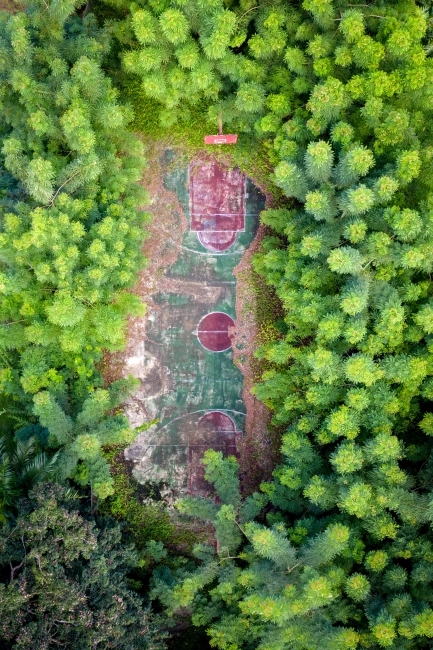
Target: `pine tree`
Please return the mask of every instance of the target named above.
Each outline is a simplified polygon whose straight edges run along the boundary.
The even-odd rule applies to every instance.
[[[1,97],[0,130],[2,141],[0,164],[8,182],[0,204],[0,391],[24,403],[31,423],[36,415],[49,431],[49,446],[62,449],[58,462],[63,478],[76,471],[80,461],[80,481],[91,484],[97,497],[104,497],[112,491],[109,469],[100,451],[103,445],[128,441],[132,435],[124,418],[107,414],[115,405],[109,393],[101,388],[102,380],[96,365],[104,349],[115,350],[123,346],[127,315],[143,313],[141,301],[129,291],[143,262],[141,246],[145,216],[136,206],[145,198],[138,183],[143,165],[142,145],[126,128],[132,116],[130,109],[117,101],[118,93],[101,67],[110,46],[107,30],[100,28],[91,13],[81,19],[75,12],[80,3],[75,0],[48,3],[29,0],[24,11],[0,18],[0,61]]]
[[[67,413],[49,391],[41,391],[34,396],[34,412],[41,424],[48,432],[48,446],[58,450],[55,468],[60,482],[72,476],[81,486],[89,485],[91,489],[91,497],[105,498],[113,493],[113,479],[110,473],[110,467],[103,454],[103,446],[120,444],[125,445],[131,442],[136,435],[125,416],[112,414],[124,399],[125,394],[132,390],[131,382],[117,381],[107,390],[97,389],[86,399],[78,413]]]
[[[116,349],[123,344],[125,315],[140,312],[141,305],[126,289],[134,283],[136,271],[142,262],[140,251],[142,215],[135,209],[141,195],[137,183],[142,163],[140,143],[125,129],[131,114],[116,102],[116,92],[99,66],[108,46],[105,32],[98,29],[93,18],[67,18],[75,6],[72,2],[60,11],[55,3],[48,6],[48,17],[42,5],[31,4],[26,12],[2,20],[0,71],[4,93],[2,101],[3,164],[20,185],[22,200],[4,206],[0,239],[0,286],[3,297],[0,347],[21,350],[21,384],[13,388],[32,393],[52,385],[59,389],[71,374],[78,374],[85,382],[94,372],[94,363],[100,356],[102,347]],[[25,353],[29,356],[43,355],[36,374]]]
[[[123,68],[127,75],[141,80],[141,92],[160,104],[159,119],[165,127],[179,121],[187,124],[194,107],[200,106],[210,123],[216,124],[219,112],[223,110],[225,122],[244,132],[257,130],[260,134],[276,131],[283,116],[289,115],[293,93],[284,76],[285,69],[284,58],[287,36],[294,31],[297,18],[295,12],[283,1],[253,3],[249,0],[231,3],[215,0],[206,3],[196,0],[157,3],[145,0],[134,6],[123,0],[103,0],[107,3],[130,13],[129,19],[112,26],[113,33],[123,45],[130,46],[122,54]]]

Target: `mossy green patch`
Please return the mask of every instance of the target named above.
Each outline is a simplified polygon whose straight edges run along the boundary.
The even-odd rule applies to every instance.
[[[163,543],[174,550],[181,550],[186,553],[190,552],[193,545],[198,541],[196,533],[174,523],[171,519],[168,511],[163,502],[143,502],[140,497],[138,485],[130,475],[127,464],[123,454],[124,447],[120,445],[105,448],[104,456],[109,461],[114,482],[114,494],[101,503],[100,509],[101,513],[113,516],[115,519],[125,521],[138,549],[144,550],[148,541],[152,540]]]

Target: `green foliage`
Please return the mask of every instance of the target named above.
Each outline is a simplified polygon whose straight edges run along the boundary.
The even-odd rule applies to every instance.
[[[1,96],[0,129],[2,140],[0,164],[9,181],[0,204],[0,391],[27,406],[27,418],[37,417],[49,433],[49,446],[62,449],[57,462],[61,477],[73,476],[78,482],[92,485],[95,495],[104,498],[113,490],[108,466],[101,454],[102,445],[124,443],[133,437],[125,418],[109,412],[120,403],[111,392],[100,388],[102,381],[98,365],[103,349],[116,350],[123,347],[127,315],[143,313],[141,301],[129,291],[143,262],[141,251],[144,214],[136,208],[145,197],[138,183],[143,166],[142,145],[126,128],[132,117],[131,110],[117,101],[118,93],[100,66],[110,46],[107,30],[99,28],[91,15],[81,18],[74,12],[80,3],[71,0],[61,3],[29,2],[25,12],[0,17],[0,62]]]
[[[353,631],[340,628],[331,631],[324,605],[346,597],[344,592],[351,589],[344,582],[344,569],[332,566],[332,560],[339,557],[343,565],[351,545],[351,536],[348,527],[337,524],[327,526],[325,522],[314,530],[311,520],[305,520],[305,533],[310,535],[309,544],[300,552],[288,535],[288,531],[282,522],[269,527],[252,521],[243,521],[239,491],[234,484],[229,490],[223,485],[218,489],[216,481],[215,486],[219,498],[224,502],[215,510],[211,520],[214,525],[218,542],[217,552],[211,546],[196,548],[197,556],[207,561],[195,571],[181,570],[172,575],[158,571],[154,575],[153,594],[163,602],[171,613],[181,606],[191,608],[193,625],[208,625],[211,647],[232,648],[284,648],[290,639],[293,647],[317,647],[318,643],[329,649],[355,647],[360,636]],[[222,458],[222,453],[209,451],[205,455],[205,465],[211,465],[219,476],[233,474],[233,460]],[[201,508],[199,500],[191,499],[180,503],[181,509],[194,517]],[[254,495],[260,512],[267,500],[263,495]],[[361,593],[364,583],[356,590],[358,583],[353,579],[352,593]],[[170,588],[173,578],[177,579],[176,587]],[[224,542],[230,537],[231,547]],[[328,631],[325,637],[322,632],[323,628]]]
[[[265,371],[254,392],[273,411],[273,424],[283,430],[282,463],[260,493],[241,501],[235,461],[212,451],[205,457],[207,479],[214,483],[219,499],[185,499],[180,511],[213,525],[219,546],[196,545],[198,567],[164,564],[155,571],[154,593],[172,614],[180,607],[191,608],[194,626],[207,626],[213,647],[229,650],[294,650],[428,647],[432,637],[433,536],[432,308],[433,186],[431,12],[410,1],[354,6],[346,1],[306,0],[302,3],[144,0],[109,0],[121,17],[100,30],[91,16],[68,18],[78,4],[71,2],[30,5],[25,14],[1,19],[0,71],[3,87],[0,123],[4,174],[0,242],[2,390],[27,402],[44,427],[38,435],[60,451],[57,464],[64,475],[91,486],[117,517],[126,516],[129,526],[153,560],[166,562],[159,542],[174,534],[164,519],[154,544],[149,533],[150,512],[138,502],[124,472],[110,477],[102,446],[126,442],[130,433],[123,418],[109,413],[117,399],[102,387],[95,367],[103,348],[121,348],[125,315],[139,308],[128,292],[140,264],[141,218],[136,209],[141,150],[126,128],[131,112],[117,103],[116,94],[100,66],[113,35],[127,76],[126,93],[140,110],[133,123],[157,135],[159,126],[187,131],[188,144],[198,146],[205,124],[215,124],[221,110],[226,124],[249,136],[238,160],[248,157],[253,137],[268,139],[259,146],[274,165],[272,180],[285,200],[261,217],[277,236],[265,237],[254,268],[280,299],[281,323],[261,322],[263,344],[258,352]]]
[[[14,515],[17,503],[20,498],[27,495],[28,491],[32,489],[36,483],[46,480],[55,474],[56,455],[50,458],[46,453],[39,451],[36,439],[31,437],[24,441],[12,439],[10,435],[1,435],[0,440],[0,525]]]
[[[433,191],[430,150],[433,140],[431,125],[432,61],[426,54],[427,16],[412,1],[393,6],[383,3],[374,7],[339,5],[338,14],[331,3],[302,5],[310,14],[300,11],[304,36],[286,55],[294,86],[299,89],[300,102],[273,141],[281,157],[273,180],[300,203],[293,210],[264,213],[262,220],[288,239],[276,240],[255,257],[256,268],[275,289],[285,311],[286,331],[260,351],[271,363],[254,392],[273,410],[274,422],[286,426],[282,447],[283,463],[274,473],[274,482],[263,486],[286,528],[302,525],[301,513],[312,512],[315,526],[343,526],[350,532],[349,546],[329,562],[342,576],[340,598],[325,608],[324,615],[333,627],[353,628],[359,636],[352,647],[427,647],[432,633],[425,624],[411,624],[410,611],[426,611],[422,621],[429,621],[431,610],[432,491],[431,393],[432,374],[431,251],[433,247],[432,212]],[[416,580],[420,548],[430,549],[424,590]],[[306,535],[301,546],[301,557],[308,557],[312,543]],[[358,543],[366,557],[356,560],[351,550]],[[300,639],[292,647],[310,649],[309,641]],[[328,31],[334,17],[339,23],[337,31]]]
[[[274,132],[284,116],[290,112],[293,93],[284,76],[286,65],[284,61],[285,49],[288,33],[293,33],[297,22],[296,14],[283,2],[253,4],[249,2],[228,3],[220,0],[205,3],[194,0],[178,3],[156,3],[148,0],[132,5],[124,0],[104,0],[109,4],[129,13],[128,19],[112,22],[111,29],[124,50],[121,55],[124,71],[140,80],[142,90],[148,98],[159,103],[159,117],[162,127],[171,126],[180,121],[187,127],[198,106],[208,122],[216,125],[218,113],[222,110],[226,122],[245,132],[255,129],[260,133]]]
[[[142,165],[140,144],[125,128],[130,115],[116,100],[116,92],[100,68],[101,58],[107,47],[105,34],[97,29],[91,17],[83,21],[74,18],[56,25],[56,31],[41,30],[42,12],[36,5],[27,13],[3,19],[1,69],[3,92],[1,123],[4,165],[20,183],[23,200],[4,206],[0,239],[2,314],[0,345],[3,350],[18,349],[21,354],[20,382],[3,370],[4,389],[34,393],[45,387],[61,391],[68,380],[78,375],[84,383],[94,374],[94,363],[100,358],[102,346],[117,350],[123,343],[125,314],[139,312],[141,307],[133,296],[124,291],[135,281],[135,273],[142,261],[139,249],[142,218],[135,207],[139,198],[137,182]],[[17,50],[18,35],[26,45],[25,51]],[[26,358],[41,357],[36,366]],[[27,81],[19,84],[15,78],[18,74]]]
[[[72,476],[80,485],[90,485],[94,496],[104,499],[113,493],[114,480],[110,472],[110,467],[103,455],[102,445],[125,444],[132,442],[136,434],[125,416],[112,414],[113,410],[118,406],[123,397],[122,390],[117,390],[129,382],[117,381],[107,390],[97,389],[85,400],[80,411],[73,417],[65,411],[56,399],[47,391],[41,391],[34,396],[34,411],[43,427],[48,430],[48,446],[59,450],[56,466],[60,481]]]
[[[250,520],[259,515],[268,501],[275,501],[278,484],[261,486],[268,496],[256,494],[249,498],[255,500],[258,508],[245,520],[245,506],[241,506],[238,487],[234,484],[229,488],[222,483],[217,487],[219,476],[233,476],[233,461],[222,457],[221,453],[210,451],[205,454],[204,464],[213,468],[216,492],[221,505],[210,500],[188,498],[178,504],[184,513],[213,522],[218,548],[201,544],[195,548],[195,555],[203,562],[198,568],[182,567],[171,571],[158,569],[154,572],[152,594],[164,604],[170,616],[182,606],[191,609],[193,625],[207,627],[211,646],[221,648],[282,648],[289,647],[312,650],[318,647],[352,649],[366,647],[393,647],[398,635],[403,641],[402,647],[424,648],[432,635],[431,581],[433,577],[433,544],[425,533],[420,537],[413,518],[409,524],[402,524],[399,535],[384,535],[389,538],[380,549],[373,550],[378,526],[387,526],[386,518],[377,517],[372,502],[369,513],[371,534],[366,536],[362,528],[342,513],[335,517],[302,516],[289,528],[287,516],[280,512],[268,512],[269,525]],[[399,455],[401,450],[395,442],[393,449],[374,439],[368,453],[387,459]],[[352,483],[353,502],[358,510],[366,497],[370,498],[368,487]]]
[[[46,484],[31,491],[29,499],[21,503],[16,522],[7,529],[3,529],[0,538],[0,607],[2,624],[0,635],[3,649],[21,648],[30,650],[36,647],[53,648],[61,646],[86,650],[98,647],[158,650],[164,648],[163,635],[158,630],[142,600],[128,588],[127,573],[139,562],[135,550],[122,536],[120,527],[109,519],[95,521],[78,512],[76,496],[57,485]]]
[[[163,543],[171,549],[183,548],[188,552],[197,540],[197,535],[184,526],[176,525],[171,519],[162,502],[158,502],[148,499],[145,503],[140,496],[137,484],[131,478],[123,455],[124,445],[112,445],[104,450],[104,456],[110,466],[113,483],[113,492],[106,500],[99,505],[99,511],[125,523],[132,536],[138,550],[158,561],[163,557],[154,556],[149,545]]]

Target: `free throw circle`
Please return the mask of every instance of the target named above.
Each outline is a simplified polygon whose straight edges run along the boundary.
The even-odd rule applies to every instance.
[[[197,235],[200,242],[207,250],[214,252],[218,252],[226,250],[234,244],[236,240],[237,233],[229,231],[219,231],[215,232],[209,231],[201,231],[197,233]]]
[[[234,422],[231,417],[224,413],[219,411],[210,411],[201,417],[198,424],[202,426],[208,426],[212,427],[214,431],[223,434],[232,435],[236,433],[236,426]]]

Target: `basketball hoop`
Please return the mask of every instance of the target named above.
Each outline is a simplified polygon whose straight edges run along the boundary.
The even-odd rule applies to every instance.
[[[222,134],[222,113],[220,113],[218,123],[219,121],[219,131],[218,135],[208,135],[204,137],[204,144],[235,144],[237,141],[237,134]]]

